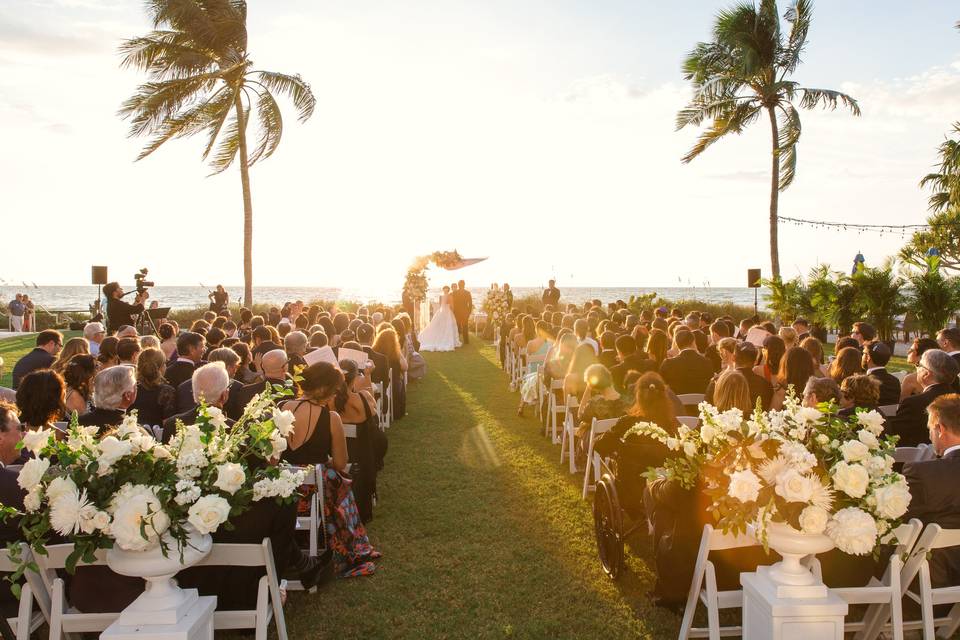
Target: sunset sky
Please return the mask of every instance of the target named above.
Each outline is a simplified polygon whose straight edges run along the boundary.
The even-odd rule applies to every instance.
[[[679,162],[697,131],[674,132],[673,119],[691,93],[680,72],[682,57],[708,34],[720,1],[692,0],[682,3],[601,0],[382,1],[250,0],[250,52],[257,68],[299,73],[311,83],[318,101],[313,119],[300,126],[289,110],[278,154],[251,170],[255,217],[255,285],[399,286],[413,255],[456,248],[466,257],[490,256],[488,261],[462,273],[475,284],[507,280],[518,285],[539,285],[553,274],[565,286],[741,285],[746,267],[760,266],[768,274],[769,129],[762,120],[740,138],[724,140],[688,166]],[[200,158],[200,140],[172,142],[144,161],[132,162],[144,140],[130,140],[116,110],[145,76],[119,67],[118,43],[150,29],[142,4],[133,0],[0,0],[0,113],[5,151],[0,156],[1,279],[49,284],[87,284],[90,264],[106,263],[118,277],[147,265],[158,284],[242,283],[242,208],[237,169],[212,178]],[[916,185],[936,159],[936,148],[960,114],[960,10],[949,1],[821,0],[816,8],[805,61],[794,78],[804,85],[845,90],[859,100],[864,114],[804,112],[797,181],[781,198],[782,216],[898,224],[923,222],[927,197]],[[872,264],[901,247],[901,237],[821,232],[785,225],[781,227],[781,263],[785,277],[803,273],[821,260],[846,270],[859,249]]]

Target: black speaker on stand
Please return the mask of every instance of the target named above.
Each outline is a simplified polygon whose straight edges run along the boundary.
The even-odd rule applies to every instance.
[[[98,293],[95,307],[97,312],[95,316],[101,315],[103,311],[100,307],[101,303],[101,287],[108,283],[108,266],[91,266],[91,283],[98,285]]]
[[[754,289],[755,293],[755,315],[758,315],[758,291],[761,285],[761,269],[748,269],[748,287]]]

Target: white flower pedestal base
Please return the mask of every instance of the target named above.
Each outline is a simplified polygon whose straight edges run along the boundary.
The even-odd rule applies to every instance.
[[[772,523],[767,528],[768,545],[782,556],[783,560],[770,567],[759,567],[755,573],[741,573],[741,584],[743,588],[743,640],[844,640],[844,620],[848,610],[847,602],[835,595],[799,561],[807,555],[823,553],[833,548],[833,543],[827,536],[804,534],[782,524]]]
[[[126,551],[115,547],[107,552],[107,563],[111,570],[121,575],[143,578],[146,582],[145,591],[121,613],[116,622],[100,635],[102,640],[213,640],[213,613],[216,607],[216,597],[200,597],[195,589],[181,590],[172,577],[178,572],[199,562],[209,554],[212,544],[211,536],[192,533],[182,551],[178,552],[176,542],[168,539],[169,555],[165,556],[159,547],[146,551]]]

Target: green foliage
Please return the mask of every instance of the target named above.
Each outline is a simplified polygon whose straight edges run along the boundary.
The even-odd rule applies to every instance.
[[[937,171],[927,174],[920,182],[920,187],[930,189],[929,208],[935,212],[942,212],[950,208],[960,205],[960,138],[960,121],[953,124],[952,133],[956,138],[948,138],[938,147],[939,163]]]
[[[782,324],[789,324],[798,317],[807,312],[810,308],[809,296],[807,288],[800,276],[787,281],[777,278],[764,280],[763,284],[770,290],[767,296],[767,303],[769,308],[780,320]]]
[[[880,267],[859,269],[851,278],[855,288],[853,306],[859,316],[872,324],[877,329],[878,339],[887,341],[892,339],[897,315],[903,313],[907,308],[904,292],[904,280],[894,273],[892,258]]]
[[[829,265],[822,264],[813,268],[808,275],[806,288],[808,308],[803,311],[814,325],[822,327],[834,327],[840,325],[843,309],[840,300],[842,295],[841,288],[845,278],[844,274],[830,270]]]
[[[927,268],[922,271],[910,273],[906,278],[910,288],[909,307],[916,317],[917,322],[927,336],[935,336],[938,331],[948,325],[950,319],[960,308],[960,280],[956,277],[945,277],[940,271],[940,259],[936,257],[928,257],[926,261]]]
[[[899,256],[903,261],[921,268],[925,268],[929,249],[936,249],[939,254],[941,267],[949,271],[960,271],[960,204],[929,215],[925,223],[930,227],[915,231],[908,242],[901,250]]]

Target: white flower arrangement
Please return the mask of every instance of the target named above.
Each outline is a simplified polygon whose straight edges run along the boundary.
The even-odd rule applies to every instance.
[[[884,417],[875,411],[861,411],[848,421],[836,416],[833,406],[804,407],[789,393],[783,411],[756,411],[745,418],[738,409],[722,412],[704,402],[700,406],[700,429],[679,428],[675,436],[650,422],[637,424],[627,433],[645,435],[661,442],[675,454],[661,467],[647,471],[647,478],[664,477],[674,479],[687,489],[700,488],[712,501],[708,508],[722,531],[741,532],[753,524],[764,541],[767,524],[779,521],[807,534],[825,534],[845,553],[859,555],[870,553],[878,545],[881,535],[899,524],[910,503],[909,487],[901,474],[893,472],[893,453],[897,438],[882,436]]]
[[[71,571],[80,558],[89,558],[96,549],[114,547],[131,551],[144,551],[160,547],[166,555],[175,542],[180,553],[192,529],[202,534],[214,533],[232,516],[246,511],[254,501],[271,498],[280,501],[293,500],[304,478],[303,472],[272,465],[286,447],[285,437],[294,429],[292,413],[276,409],[276,400],[291,393],[288,389],[276,388],[254,397],[237,423],[231,427],[220,409],[202,406],[195,424],[180,425],[168,445],[159,444],[149,432],[138,425],[135,413],[126,417],[121,425],[99,440],[96,427],[79,427],[75,417],[65,437],[57,437],[52,429],[26,432],[22,446],[36,455],[24,464],[16,482],[27,492],[24,514],[7,507],[0,509],[2,516],[18,515],[25,540],[39,552],[54,532],[72,541],[76,547],[67,564]]]

